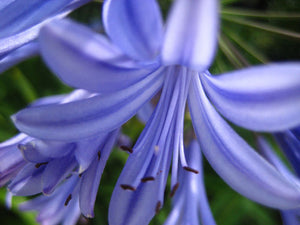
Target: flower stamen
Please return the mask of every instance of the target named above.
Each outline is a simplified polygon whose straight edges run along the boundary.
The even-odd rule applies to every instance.
[[[141,179],[141,182],[146,183],[144,182],[153,181],[155,180],[155,178],[151,176],[149,177],[145,177]]]
[[[121,147],[120,145],[120,149],[124,151],[126,151],[130,153],[133,153],[133,150],[130,148],[126,146],[122,145]]]
[[[130,185],[125,184],[121,184],[120,187],[125,190],[129,190],[134,191],[136,190],[136,188]]]
[[[67,206],[72,198],[72,194],[70,194],[67,198],[64,204],[66,206]]]

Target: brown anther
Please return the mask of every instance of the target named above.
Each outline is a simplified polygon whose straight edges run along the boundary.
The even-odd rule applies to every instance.
[[[196,174],[197,174],[200,172],[196,170],[187,166],[183,167],[183,169],[185,169],[187,171],[192,172]]]
[[[130,185],[125,184],[121,184],[120,187],[125,190],[129,190],[134,191],[137,189],[135,188]]]
[[[120,147],[121,150],[126,151],[130,153],[133,153],[133,150],[130,148],[126,146],[122,145]]]
[[[175,194],[179,186],[179,183],[176,183],[172,189],[170,195],[170,197],[173,197]]]
[[[47,162],[42,162],[44,163],[39,163],[35,164],[35,168],[39,168],[43,165],[45,165],[49,163]]]
[[[97,154],[98,158],[98,162],[100,160],[101,156],[101,152],[99,150]]]
[[[70,194],[67,198],[64,204],[66,206],[67,206],[72,198],[72,194]]]
[[[156,179],[153,177],[145,177],[141,179],[141,182],[145,183],[145,182],[149,181],[153,181]]]
[[[161,208],[161,201],[158,201],[155,208],[155,213],[158,214]]]
[[[82,173],[81,173],[78,175],[80,179],[82,177]]]

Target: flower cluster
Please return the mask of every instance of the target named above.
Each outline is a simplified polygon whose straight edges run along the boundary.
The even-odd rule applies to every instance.
[[[219,28],[219,0],[175,0],[164,25],[159,6],[155,0],[104,0],[102,16],[106,34],[100,34],[83,25],[63,17],[72,10],[89,1],[85,0],[44,1],[35,0],[25,6],[22,0],[0,2],[0,15],[9,14],[0,23],[0,72],[34,54],[39,53],[52,71],[65,83],[77,89],[68,95],[43,98],[12,116],[12,120],[21,133],[0,145],[0,186],[7,185],[10,194],[25,196],[41,193],[41,195],[20,205],[20,210],[35,210],[39,212],[37,221],[43,224],[75,224],[81,212],[85,217],[94,217],[93,210],[101,175],[114,144],[119,135],[121,126],[137,113],[147,124],[133,147],[121,146],[130,154],[116,184],[111,198],[108,217],[110,225],[139,225],[149,224],[154,215],[163,207],[167,180],[171,167],[171,190],[174,206],[165,224],[198,224],[211,225],[215,223],[209,208],[203,182],[201,151],[215,170],[229,186],[246,197],[261,204],[281,210],[285,221],[298,219],[294,210],[300,205],[300,190],[298,178],[285,169],[269,148],[264,139],[259,137],[259,148],[263,154],[257,153],[231,126],[227,121],[254,132],[268,132],[273,133],[299,176],[299,155],[300,97],[300,62],[277,63],[252,67],[214,76],[209,72],[217,47]],[[186,150],[184,144],[184,120],[187,105],[197,140],[193,140]],[[154,109],[148,103],[159,92],[159,99]]]

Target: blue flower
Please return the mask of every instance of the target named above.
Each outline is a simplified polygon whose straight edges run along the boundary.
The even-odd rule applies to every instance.
[[[283,152],[293,167],[294,170],[299,177],[300,175],[300,155],[299,151],[300,147],[300,143],[299,128],[296,128],[298,129],[285,131],[283,132],[275,133],[275,137]]]
[[[173,208],[169,216],[163,225],[175,225],[179,224],[200,225],[198,224],[207,225],[216,225],[211,212],[207,198],[203,181],[202,168],[202,158],[200,149],[197,141],[193,140],[190,145],[186,152],[188,161],[189,161],[191,166],[199,172],[199,174],[190,173],[182,169],[180,170],[178,190],[177,190],[173,200]],[[175,194],[173,192],[171,195]]]
[[[37,218],[42,222],[48,220],[54,221],[68,216],[67,214],[78,208],[81,213],[87,217],[94,217],[93,211],[97,193],[102,173],[113,146],[119,133],[119,129],[104,133],[87,138],[78,141],[68,142],[42,140],[28,136],[24,134],[20,134],[0,145],[0,186],[7,184],[9,190],[13,195],[22,196],[28,196],[43,193],[44,196],[39,197],[35,200],[30,201],[23,209],[35,209],[39,211],[41,215]],[[77,90],[67,95],[49,97],[38,100],[33,103],[31,107],[44,107],[47,105],[67,104],[69,102],[75,102],[81,99],[87,99],[96,95],[83,90]],[[60,204],[62,200],[64,203],[70,194],[77,200],[76,206],[71,206],[63,213],[60,209],[68,205]],[[73,184],[74,192],[62,187],[68,186],[69,182],[76,183],[77,189]],[[51,213],[56,214],[50,210],[58,210],[60,216],[53,218]],[[56,198],[61,199],[58,203]],[[67,179],[71,176],[73,178]],[[51,206],[49,210],[48,206]]]
[[[281,147],[282,151],[286,154],[287,158],[293,167],[293,168],[297,175],[291,172],[278,156],[274,152],[274,151],[270,145],[267,140],[260,136],[257,137],[257,141],[259,149],[264,157],[271,163],[276,167],[276,169],[288,179],[292,181],[296,186],[300,187],[299,171],[299,167],[300,159],[298,154],[300,147],[300,138],[297,139],[291,131],[287,131],[280,134],[276,134],[276,138]],[[280,211],[282,219],[284,225],[295,225],[299,224],[300,218],[300,213],[299,209],[295,209],[291,210],[282,210]],[[298,128],[294,130],[295,133],[300,129]],[[291,157],[292,155],[296,158]]]
[[[104,4],[103,19],[109,39],[103,35],[96,34],[83,26],[67,20],[56,20],[46,25],[40,32],[39,41],[43,57],[51,69],[67,84],[101,94],[96,96],[62,105],[52,105],[25,109],[13,116],[14,123],[21,131],[32,136],[48,140],[73,141],[92,136],[100,132],[107,132],[119,127],[130,118],[153,96],[162,89],[160,100],[140,137],[135,145],[121,174],[112,197],[109,215],[110,224],[147,224],[163,204],[164,192],[170,166],[172,161],[171,186],[175,189],[178,179],[178,171],[180,167],[195,174],[199,172],[187,163],[183,145],[183,128],[185,107],[187,99],[194,128],[202,151],[214,169],[232,188],[247,197],[262,204],[272,207],[285,209],[300,206],[300,190],[280,173],[241,138],[228,124],[219,113],[232,122],[249,130],[273,132],[294,128],[300,124],[300,63],[282,63],[253,67],[213,77],[207,70],[212,62],[216,47],[218,30],[218,0],[200,0],[194,1],[176,0],[172,8],[164,31],[158,5],[152,0],[143,1],[143,4],[137,4],[136,0],[106,0]]]
[[[2,72],[10,66],[17,63],[22,60],[38,53],[37,44],[34,42],[37,37],[40,28],[46,23],[55,18],[61,18],[65,16],[73,10],[90,1],[91,0],[32,0],[29,2],[25,0],[18,0],[14,1],[10,0],[2,0],[0,4],[0,73]]]
[[[43,195],[36,197],[33,199],[21,204],[19,208],[23,211],[38,211],[37,222],[44,225],[53,225],[57,224],[70,225],[75,225],[80,217],[79,198],[79,176],[73,176],[67,180],[60,186],[56,189],[52,195],[48,196]]]

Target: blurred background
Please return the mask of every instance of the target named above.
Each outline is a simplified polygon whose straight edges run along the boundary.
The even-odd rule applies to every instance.
[[[211,73],[218,74],[235,69],[246,67],[250,65],[266,63],[275,61],[300,60],[300,0],[221,0],[221,30],[219,40],[219,47],[215,61],[211,69]],[[34,100],[40,97],[71,92],[71,88],[64,85],[51,73],[39,57],[35,57],[22,63],[0,75],[0,138],[1,142],[15,135],[17,131],[10,120],[10,116],[19,110],[25,107]],[[204,165],[204,173],[206,189],[211,208],[217,224],[222,225],[273,225],[282,224],[278,211],[259,205],[247,199],[235,192],[222,181],[205,160]],[[115,148],[107,163],[102,178],[95,208],[95,219],[89,219],[81,218],[78,224],[102,225],[107,224],[107,214],[110,197],[116,181],[127,158],[128,154]],[[12,225],[16,224],[35,225],[35,213],[20,213],[17,208],[18,203],[25,199],[21,197],[14,197],[13,206],[9,211],[5,206],[5,188],[0,188],[0,217],[2,225]],[[98,32],[104,32],[101,20],[101,1],[94,1],[77,10],[70,15],[73,19],[89,25]],[[123,126],[123,133],[129,136],[134,144],[144,125],[134,118]],[[171,186],[167,184],[165,205],[162,211],[152,220],[151,225],[162,225],[171,208],[171,200],[169,196]],[[251,145],[255,146],[253,134],[240,128],[234,127]],[[159,0],[165,18],[173,0]],[[187,135],[191,134],[192,127],[189,115],[186,114],[185,131]]]

